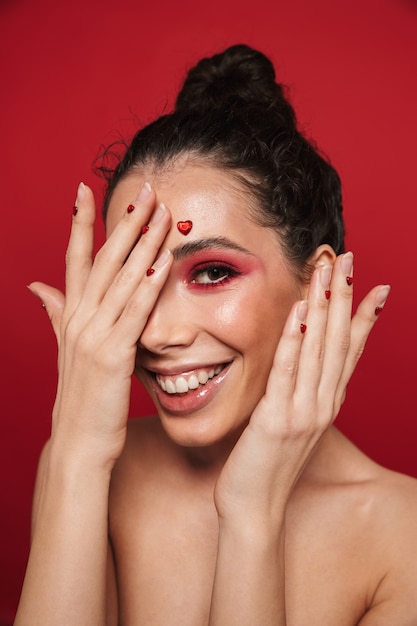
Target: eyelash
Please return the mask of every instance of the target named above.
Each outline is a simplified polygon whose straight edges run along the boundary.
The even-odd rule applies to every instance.
[[[204,288],[217,288],[226,284],[241,273],[230,266],[219,263],[212,263],[205,266],[197,268],[193,272],[191,280],[191,284]],[[216,278],[207,282],[198,282],[197,278],[205,274],[208,274],[214,271],[218,271],[220,275]]]

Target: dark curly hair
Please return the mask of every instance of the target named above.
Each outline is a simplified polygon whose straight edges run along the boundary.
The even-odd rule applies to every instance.
[[[275,72],[271,61],[261,53],[245,45],[236,45],[210,58],[204,58],[190,70],[177,99],[174,111],[157,119],[136,134],[121,160],[109,174],[103,212],[105,217],[112,193],[118,182],[132,172],[148,167],[159,169],[170,165],[179,157],[184,156],[209,163],[236,176],[245,185],[255,201],[256,211],[254,218],[261,225],[277,230],[287,258],[300,275],[307,271],[306,262],[320,244],[329,244],[338,255],[344,251],[344,226],[342,216],[341,187],[338,173],[297,128],[295,112],[285,95],[283,86],[275,81]]]

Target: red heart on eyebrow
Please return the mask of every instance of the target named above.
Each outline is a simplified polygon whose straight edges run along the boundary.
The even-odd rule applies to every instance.
[[[180,233],[184,235],[188,235],[190,232],[192,228],[193,224],[191,220],[187,220],[185,221],[180,221],[177,223],[177,227]]]

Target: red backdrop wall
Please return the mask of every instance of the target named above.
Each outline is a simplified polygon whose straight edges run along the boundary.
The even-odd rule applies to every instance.
[[[279,79],[289,85],[303,127],[331,157],[343,177],[348,247],[355,251],[355,288],[358,295],[377,282],[391,282],[394,291],[349,388],[348,398],[338,422],[340,428],[377,461],[398,470],[417,476],[415,391],[416,323],[415,291],[416,131],[417,4],[409,0],[315,0],[256,0],[212,0],[203,4],[194,0],[145,2],[139,0],[107,1],[2,0],[0,4],[1,246],[2,417],[1,426],[0,606],[4,622],[11,619],[19,594],[28,551],[31,497],[38,454],[48,435],[56,378],[55,344],[46,314],[24,286],[35,278],[63,287],[63,260],[74,197],[79,179],[90,183],[101,198],[101,183],[90,171],[99,146],[117,139],[116,130],[129,137],[137,123],[145,123],[168,107],[187,67],[200,57],[239,41],[261,48],[274,59]],[[132,414],[146,414],[152,408],[137,389],[132,402]]]

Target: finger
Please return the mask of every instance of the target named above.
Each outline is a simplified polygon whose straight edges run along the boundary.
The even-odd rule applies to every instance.
[[[171,266],[173,261],[173,257],[170,250],[166,249],[160,255],[151,268],[145,274],[139,286],[128,301],[114,328],[113,337],[116,346],[120,346],[122,342],[135,347],[139,339],[147,322],[149,316],[156,303],[160,292],[168,277]]]
[[[382,311],[391,289],[389,285],[381,285],[374,288],[363,300],[360,304],[352,321],[351,328],[351,337],[349,349],[344,365],[343,371],[338,386],[336,396],[336,411],[338,412],[342,403],[343,403],[348,383],[364,350],[367,339],[379,316]]]
[[[95,206],[94,200],[92,192],[84,183],[80,183],[78,188],[76,202],[73,211],[73,218],[71,232],[66,254],[66,318],[70,317],[80,302],[91,269],[93,252],[94,236]]]
[[[331,292],[324,348],[324,356],[322,374],[318,392],[323,408],[326,401],[331,414],[335,393],[344,368],[346,357],[350,346],[351,320],[353,296],[353,254],[349,252],[338,257],[334,264],[330,288]],[[328,411],[323,410],[323,415],[328,417]]]
[[[317,401],[317,393],[322,374],[324,360],[327,324],[328,323],[329,301],[328,297],[332,272],[332,265],[324,265],[315,269],[310,282],[308,296],[308,311],[306,322],[307,327],[300,354],[299,368],[296,391],[297,397],[307,406],[314,406]]]
[[[155,272],[151,268],[171,224],[171,214],[164,204],[160,204],[155,210],[149,223],[148,230],[140,239],[130,254],[126,262],[117,273],[103,298],[95,316],[97,327],[103,328],[112,326],[116,322],[135,293],[137,299],[147,300],[146,293],[150,285],[154,287],[159,284],[158,280],[150,281],[149,276]],[[153,299],[153,289],[151,289],[151,302]],[[148,310],[146,317],[150,314]],[[161,265],[161,260],[157,266]]]
[[[280,411],[292,401],[298,373],[300,353],[306,327],[306,317],[308,308],[308,304],[307,300],[296,302],[291,310],[280,338],[267,384],[266,392],[264,397],[267,402],[271,401],[273,406],[275,407],[273,413]]]
[[[137,244],[142,238],[142,229],[147,223],[155,207],[156,195],[149,183],[145,183],[133,203],[126,207],[123,215],[106,242],[96,255],[84,292],[83,305],[90,311],[98,307],[110,286]],[[155,249],[153,257],[145,260],[147,267],[154,261],[156,253]],[[149,239],[147,232],[145,239]]]
[[[40,299],[49,317],[59,346],[60,342],[60,332],[62,315],[65,304],[65,297],[59,290],[40,282],[34,282],[27,286],[31,292]]]

